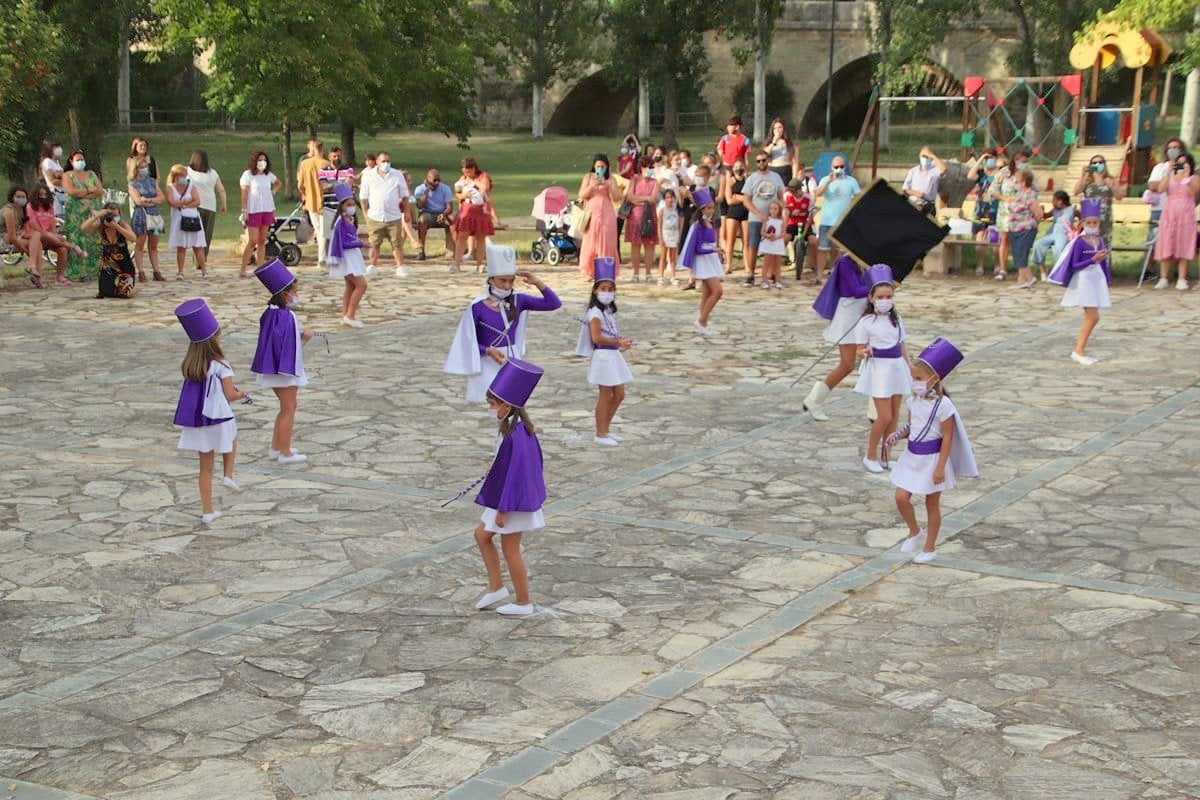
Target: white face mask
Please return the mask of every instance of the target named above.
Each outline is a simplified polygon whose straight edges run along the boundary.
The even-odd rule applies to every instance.
[[[495,408],[489,406],[488,411],[488,415],[491,420],[498,422],[500,419],[499,410]]]
[[[596,297],[599,302],[606,305],[612,304],[615,300],[615,292],[597,292]]]
[[[923,397],[928,394],[929,388],[927,380],[913,380],[911,390],[912,390],[912,394],[918,397]]]
[[[688,167],[690,164],[690,160],[687,158],[680,158],[680,166],[684,168]]]
[[[78,159],[74,161],[73,160],[72,165],[75,170],[81,171],[86,168],[86,161],[82,159]]]
[[[356,205],[349,205],[344,208],[344,215],[352,217],[356,212]]]
[[[889,298],[884,298],[874,301],[874,307],[877,314],[886,314],[892,311],[893,307],[893,300]]]
[[[60,158],[63,154],[63,149],[60,147],[54,147],[53,150],[53,157],[56,159]]]
[[[1094,236],[1098,235],[1100,231],[1099,225],[1083,225],[1083,232],[1085,235]]]
[[[268,162],[264,160],[259,160],[256,165],[260,172],[265,172],[268,166]]]
[[[513,294],[513,289],[502,289],[492,286],[490,289],[490,294],[497,299],[506,299]]]
[[[390,172],[391,168],[390,162],[379,162],[379,168],[382,172],[386,173]]]

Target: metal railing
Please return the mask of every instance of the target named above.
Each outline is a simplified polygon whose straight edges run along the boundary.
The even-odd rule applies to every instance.
[[[116,123],[118,130],[147,130],[154,131],[185,130],[209,130],[216,129],[231,130],[236,127],[236,122],[222,113],[203,108],[199,109],[159,109],[151,106],[147,108],[132,108],[125,112],[117,111]]]

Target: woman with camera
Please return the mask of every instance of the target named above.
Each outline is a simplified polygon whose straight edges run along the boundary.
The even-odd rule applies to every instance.
[[[68,161],[70,168],[62,174],[62,187],[67,195],[64,205],[64,236],[70,244],[83,250],[84,254],[70,260],[66,276],[72,280],[88,280],[95,277],[100,268],[100,259],[96,256],[94,247],[88,247],[88,235],[81,227],[94,214],[99,211],[105,187],[95,173],[87,168],[87,163],[83,151],[77,150],[71,153]]]
[[[96,248],[93,241],[89,251],[100,253],[99,286],[97,298],[132,298],[136,293],[136,282],[135,269],[129,250],[129,243],[137,241],[137,236],[132,229],[121,221],[121,210],[119,205],[110,202],[91,214],[80,225],[81,232],[87,236],[98,235],[101,247]]]
[[[1106,241],[1111,242],[1113,223],[1112,203],[1125,197],[1126,191],[1118,179],[1109,174],[1104,156],[1095,154],[1084,168],[1073,193],[1087,199],[1099,199],[1101,206],[1101,220],[1100,235]]]
[[[1171,261],[1177,262],[1176,290],[1188,290],[1187,273],[1188,262],[1196,257],[1197,242],[1196,198],[1200,190],[1200,176],[1195,175],[1195,160],[1191,154],[1182,152],[1174,160],[1171,176],[1165,181],[1166,202],[1161,216],[1154,254],[1160,265],[1160,279],[1154,288],[1160,290],[1168,287]]]

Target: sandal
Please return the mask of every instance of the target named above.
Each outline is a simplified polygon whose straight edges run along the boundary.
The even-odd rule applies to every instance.
[[[59,274],[55,276],[55,282],[62,285],[69,286],[73,283],[63,275]]]
[[[159,270],[155,269],[153,272],[153,280],[156,282],[164,282],[167,280]]]
[[[146,273],[142,270],[138,270],[137,280],[143,283],[147,281]]]
[[[177,272],[177,276],[176,280],[182,281],[186,279],[185,277],[185,273],[181,270]]]
[[[25,268],[25,272],[30,279],[31,283],[35,288],[44,289],[46,288],[45,282],[39,272],[38,272],[32,268]]]

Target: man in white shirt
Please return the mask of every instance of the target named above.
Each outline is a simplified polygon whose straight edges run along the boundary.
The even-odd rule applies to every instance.
[[[398,276],[406,277],[410,274],[404,264],[403,245],[404,236],[403,232],[404,220],[408,214],[409,189],[401,171],[392,167],[390,154],[384,151],[377,155],[375,169],[364,172],[360,193],[360,201],[367,218],[367,229],[371,248],[370,263],[372,270],[377,267],[380,247],[385,238],[390,242]]]

